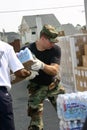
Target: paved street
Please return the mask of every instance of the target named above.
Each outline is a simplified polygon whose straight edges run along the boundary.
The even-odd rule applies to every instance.
[[[27,130],[28,125],[30,121],[30,119],[27,115],[27,103],[28,95],[26,87],[28,82],[22,81],[24,82],[21,82],[12,86],[11,92],[13,99],[13,107],[14,111],[15,121],[16,130]],[[43,118],[44,122],[44,130],[59,130],[58,125],[58,120],[57,115],[54,109],[51,105],[49,101],[46,100],[44,103],[44,114]]]

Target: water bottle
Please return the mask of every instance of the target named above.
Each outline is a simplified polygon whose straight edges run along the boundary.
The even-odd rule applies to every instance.
[[[64,124],[62,119],[61,121],[60,119],[59,126],[60,130],[64,130],[63,124]]]
[[[59,96],[58,94],[57,101],[57,114],[59,119],[63,119],[63,115],[62,117],[63,114],[62,113],[63,109],[62,111],[63,98],[61,97],[63,97],[61,93]]]

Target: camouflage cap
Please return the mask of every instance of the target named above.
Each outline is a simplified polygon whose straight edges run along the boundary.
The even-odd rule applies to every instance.
[[[44,25],[40,33],[40,34],[44,33],[48,38],[50,42],[54,42],[54,43],[58,42],[57,36],[58,38],[58,31],[55,29],[56,28],[50,25]]]

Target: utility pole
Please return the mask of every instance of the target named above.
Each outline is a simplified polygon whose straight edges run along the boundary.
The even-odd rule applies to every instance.
[[[87,0],[84,0],[84,5],[85,13],[86,25],[86,31],[87,29]]]
[[[38,14],[36,17],[36,21],[37,31],[37,35],[39,39],[40,32],[42,28],[42,21],[40,16]]]

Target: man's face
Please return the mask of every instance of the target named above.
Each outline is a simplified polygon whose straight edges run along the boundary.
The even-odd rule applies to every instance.
[[[43,45],[44,49],[51,49],[54,45],[56,43],[50,42],[51,41],[47,38],[43,38]]]

